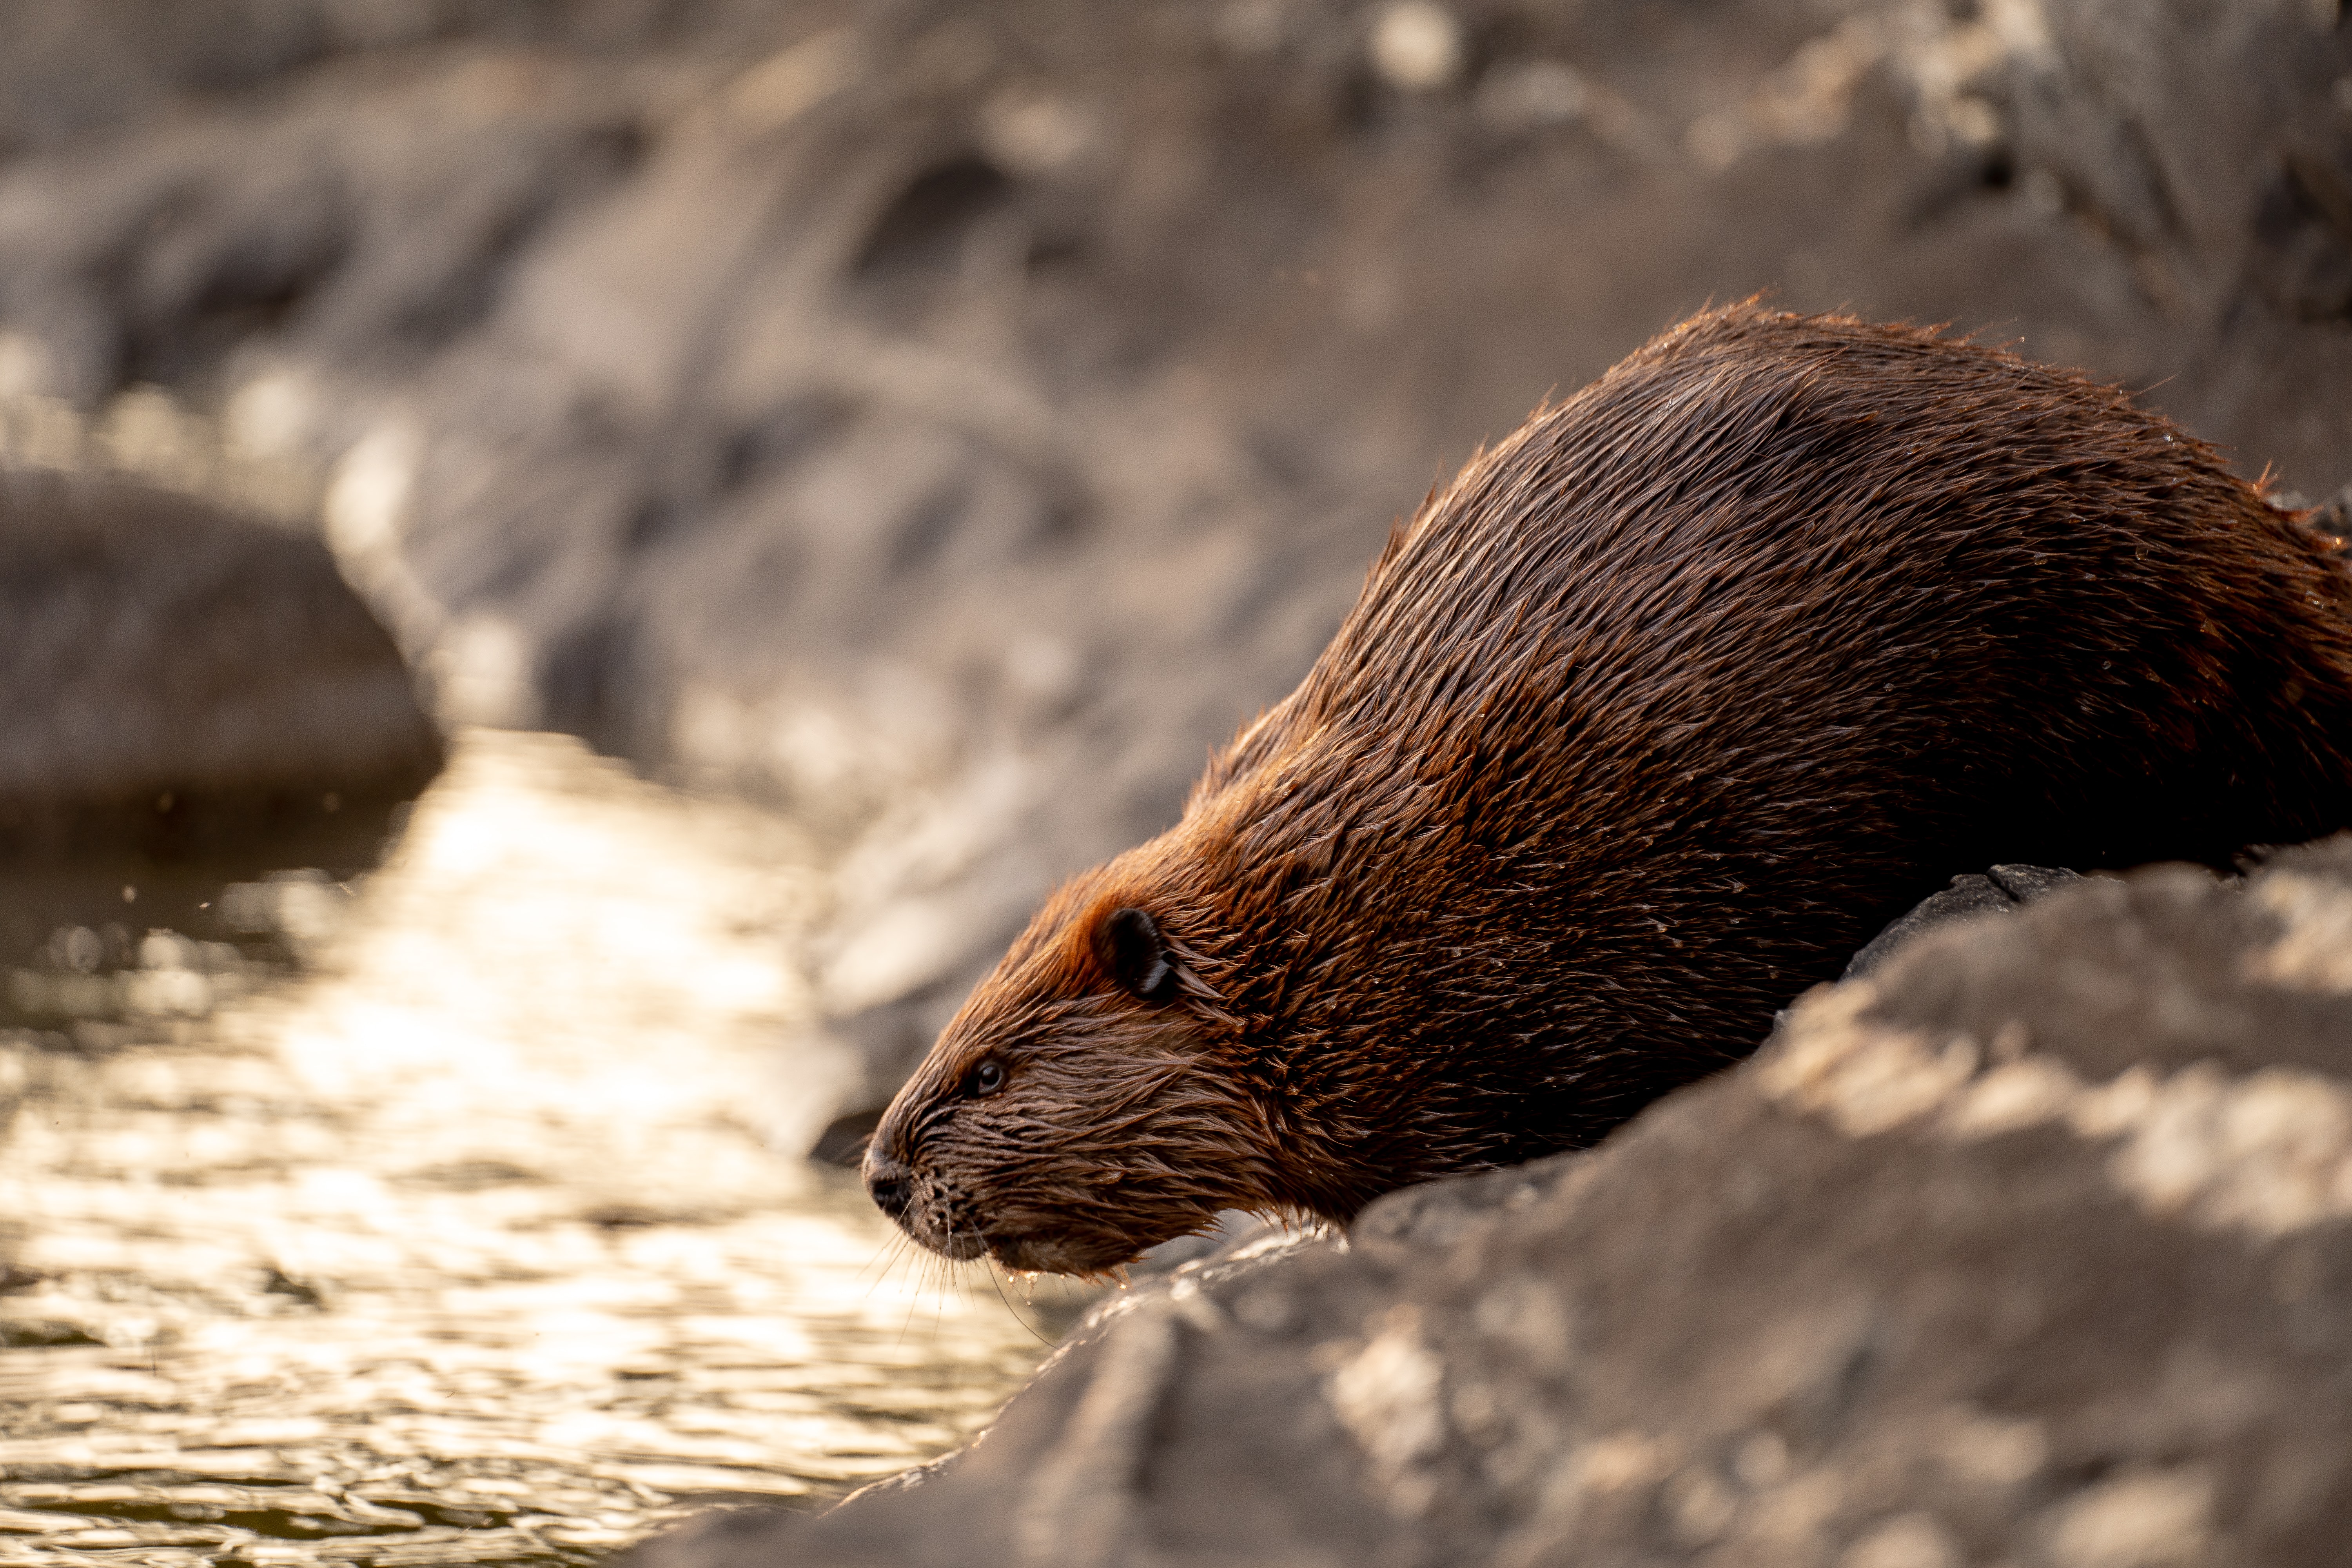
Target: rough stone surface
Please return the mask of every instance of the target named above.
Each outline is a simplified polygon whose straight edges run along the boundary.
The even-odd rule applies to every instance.
[[[1788,303],[1985,325],[2035,354],[2152,388],[2151,400],[2315,494],[2340,484],[2352,426],[2346,29],[2330,5],[2090,0],[1755,0],[1738,5],[1297,3],[909,5],[42,0],[12,17],[0,161],[0,395],[104,412],[136,384],[160,384],[236,450],[314,473],[336,552],[457,719],[572,730],[652,768],[776,800],[841,846],[843,917],[808,960],[832,1018],[883,1093],[1053,879],[1166,823],[1208,746],[1293,682],[1343,610],[1386,525],[1471,448],[1703,301],[1773,287]]]
[[[2080,882],[2011,915],[1928,933],[1871,977],[1811,994],[1754,1061],[1662,1103],[1597,1151],[1394,1194],[1366,1211],[1350,1238],[1190,1265],[1101,1309],[980,1443],[916,1487],[858,1497],[823,1519],[721,1514],[641,1549],[637,1568],[732,1568],[738,1564],[1620,1563],[2137,1565],[2337,1563],[2352,1518],[2352,838],[2284,854],[2240,890],[2184,868]]]
[[[2065,868],[2002,864],[1985,873],[1968,873],[1954,878],[1947,889],[1926,899],[1912,910],[1899,918],[1853,956],[1841,977],[1851,980],[1868,974],[1884,964],[1895,952],[1926,933],[1955,923],[2011,913],[2049,892],[2080,879],[2081,874]]]

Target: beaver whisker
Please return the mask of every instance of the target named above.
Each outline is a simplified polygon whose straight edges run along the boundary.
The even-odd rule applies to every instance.
[[[1013,1305],[1003,1290],[1001,1268],[992,1255],[983,1255],[983,1264],[1000,1300],[1015,1321],[1042,1345],[1050,1349],[1055,1342],[1041,1332]],[[1030,1303],[1034,1310],[1034,1301]]]

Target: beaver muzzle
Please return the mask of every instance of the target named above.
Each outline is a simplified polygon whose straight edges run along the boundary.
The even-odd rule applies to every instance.
[[[874,1202],[918,1243],[953,1260],[968,1260],[992,1249],[968,1204],[961,1201],[955,1193],[887,1152],[878,1142],[869,1146],[860,1169],[868,1192]]]
[[[877,1206],[893,1220],[903,1223],[914,1199],[914,1174],[907,1165],[883,1153],[878,1148],[869,1147],[862,1163],[862,1175],[868,1193]]]

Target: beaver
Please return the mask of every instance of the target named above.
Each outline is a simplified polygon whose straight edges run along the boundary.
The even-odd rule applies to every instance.
[[[2232,473],[2216,452],[2110,386],[1934,331],[1778,312],[1748,301],[1686,321],[1478,456],[1390,535],[1353,608],[1301,685],[1215,754],[1172,829],[1062,886],[952,1020],[877,1127],[863,1169],[874,1199],[926,1247],[1027,1270],[1097,1273],[1233,1209],[1344,1222],[1383,1191],[1591,1143],[1660,1095],[1748,1053],[1786,1004],[1953,873],[2002,861],[2086,868],[2177,859],[2226,867],[2243,847],[2303,840],[2352,822],[2352,579],[2326,540]]]

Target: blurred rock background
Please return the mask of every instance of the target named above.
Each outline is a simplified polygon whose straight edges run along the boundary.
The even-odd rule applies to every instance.
[[[1207,750],[1297,679],[1344,610],[1385,528],[1474,449],[1695,307],[1766,289],[1790,306],[1948,322],[2133,386],[2256,472],[2318,496],[2352,472],[2352,60],[2338,0],[1457,0],[794,4],[673,0],[16,0],[0,56],[0,458],[74,479],[6,492],[7,545],[157,508],[119,482],[173,489],[299,577],[323,551],[391,637],[367,677],[332,675],[357,633],[320,621],[263,660],[287,675],[282,704],[240,751],[252,800],[399,798],[436,761],[434,739],[383,684],[395,646],[423,710],[446,724],[566,731],[669,782],[742,795],[786,812],[826,844],[836,908],[801,954],[827,1035],[863,1064],[843,1109],[877,1102],[1055,879],[1169,822]],[[189,695],[160,705],[152,745],[16,721],[0,746],[0,781],[46,803],[221,795]],[[144,543],[129,549],[173,589],[251,601],[252,574],[212,589]],[[134,617],[161,589],[127,572],[116,590]]]

